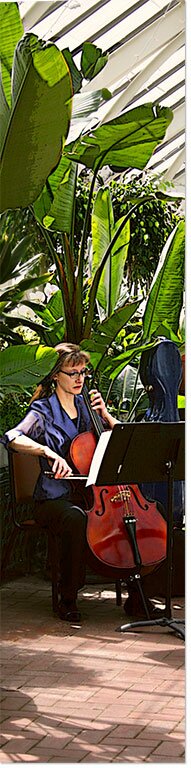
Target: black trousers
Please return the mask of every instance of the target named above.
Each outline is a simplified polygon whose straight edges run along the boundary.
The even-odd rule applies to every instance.
[[[86,526],[87,520],[85,512],[79,507],[72,502],[62,498],[52,500],[45,500],[36,503],[35,508],[34,516],[39,525],[43,527],[47,527],[57,536],[58,542],[60,566],[61,595],[64,600],[75,600],[77,596],[77,591],[85,584],[86,560]]]

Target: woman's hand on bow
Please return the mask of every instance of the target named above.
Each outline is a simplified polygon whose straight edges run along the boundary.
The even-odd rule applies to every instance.
[[[57,479],[68,478],[73,475],[72,474],[72,469],[67,463],[65,459],[61,457],[52,450],[47,446],[44,446],[44,456],[48,459],[48,463],[49,463],[51,467],[51,471],[54,475],[54,479]]]

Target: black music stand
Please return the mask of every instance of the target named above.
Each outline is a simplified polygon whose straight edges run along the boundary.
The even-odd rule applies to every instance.
[[[116,631],[125,632],[132,628],[152,626],[169,627],[184,640],[185,636],[184,620],[172,619],[171,612],[172,566],[173,536],[173,486],[174,480],[183,480],[185,475],[185,437],[184,422],[172,422],[168,423],[158,422],[144,423],[125,423],[115,425],[112,432],[95,481],[95,485],[114,485],[123,484],[166,481],[168,493],[167,500],[167,572],[166,595],[165,616],[158,619],[150,619],[132,622],[121,626]]]

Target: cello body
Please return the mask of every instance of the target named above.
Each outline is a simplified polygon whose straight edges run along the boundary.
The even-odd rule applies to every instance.
[[[99,571],[113,575],[117,578],[127,578],[138,571],[142,574],[147,574],[166,558],[166,523],[155,502],[148,502],[142,494],[138,486],[133,484],[126,486],[92,486],[93,500],[87,509],[87,544]],[[70,456],[73,464],[80,474],[88,474],[97,441],[92,432],[79,434],[73,441],[70,448]]]

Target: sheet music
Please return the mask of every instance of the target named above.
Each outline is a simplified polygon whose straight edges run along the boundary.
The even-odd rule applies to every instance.
[[[95,484],[98,474],[103,458],[106,449],[113,430],[108,430],[101,433],[98,443],[94,452],[93,458],[91,464],[87,481],[85,486],[93,485]]]

